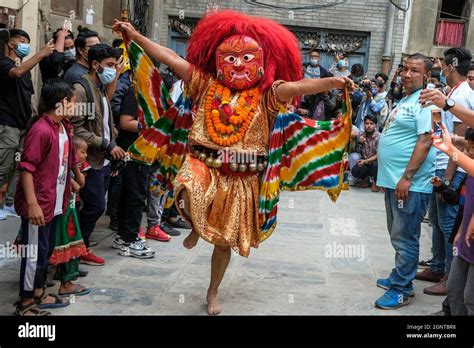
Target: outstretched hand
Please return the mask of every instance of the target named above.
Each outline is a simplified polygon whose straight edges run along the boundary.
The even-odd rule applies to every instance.
[[[339,89],[344,89],[345,87],[350,91],[348,92],[353,92],[355,89],[355,85],[353,81],[350,78],[346,77],[333,77],[334,84],[334,88]]]
[[[443,152],[449,155],[455,148],[452,142],[452,140],[448,130],[444,124],[441,124],[442,132],[442,136],[435,134],[432,129],[432,136],[433,146]]]
[[[131,23],[127,22],[123,22],[116,20],[112,28],[113,31],[116,32],[120,33],[126,37],[130,40],[136,40],[134,39],[140,35],[140,34],[133,26]]]

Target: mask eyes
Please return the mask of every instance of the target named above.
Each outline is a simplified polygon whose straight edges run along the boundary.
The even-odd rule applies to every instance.
[[[235,63],[235,62],[237,58],[234,56],[230,55],[224,58],[224,60],[228,63]]]
[[[246,62],[249,62],[253,60],[255,57],[255,55],[251,54],[246,54],[243,56],[243,60]]]

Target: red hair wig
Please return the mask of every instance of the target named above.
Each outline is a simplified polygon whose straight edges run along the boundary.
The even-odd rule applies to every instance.
[[[256,40],[263,49],[264,57],[264,75],[259,87],[263,92],[270,87],[275,80],[296,81],[302,79],[302,59],[297,39],[288,29],[273,20],[250,16],[232,10],[226,10],[208,14],[200,20],[190,39],[187,54],[187,60],[192,64],[198,67],[203,71],[216,76],[216,50],[223,41],[232,35],[246,35]]]

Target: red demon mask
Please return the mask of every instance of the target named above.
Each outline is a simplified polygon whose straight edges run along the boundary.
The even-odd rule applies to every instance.
[[[217,48],[216,55],[217,77],[219,82],[230,88],[240,90],[251,88],[260,82],[264,74],[263,64],[264,62],[263,55],[263,51],[259,44],[253,38],[242,35],[235,35],[228,38]]]

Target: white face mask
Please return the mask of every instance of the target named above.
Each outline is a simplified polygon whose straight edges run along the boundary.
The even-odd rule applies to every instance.
[[[310,61],[311,66],[313,66],[314,67],[319,65],[319,59],[317,58],[311,58]]]

